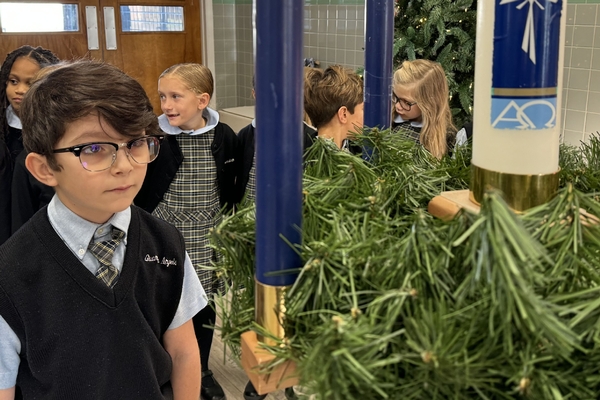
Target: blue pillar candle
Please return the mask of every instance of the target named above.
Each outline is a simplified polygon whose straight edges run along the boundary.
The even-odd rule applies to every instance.
[[[281,271],[301,267],[301,259],[296,252],[282,237],[293,244],[301,243],[302,199],[302,131],[303,103],[303,30],[304,0],[255,0],[255,46],[256,134],[256,154],[257,191],[256,202],[256,279],[260,284],[272,286],[284,286],[293,284],[298,274],[280,274]]]
[[[365,61],[364,81],[365,85],[364,92],[365,101],[364,108],[364,125],[372,128],[377,127],[384,129],[391,127],[391,112],[392,70],[394,23],[394,0],[366,0]]]

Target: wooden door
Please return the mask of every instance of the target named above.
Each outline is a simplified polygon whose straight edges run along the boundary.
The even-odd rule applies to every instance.
[[[200,0],[32,0],[38,3],[76,4],[78,9],[79,29],[75,32],[16,33],[0,32],[0,59],[4,60],[7,53],[22,45],[42,46],[52,50],[62,59],[92,58],[105,61],[117,66],[140,82],[150,98],[157,114],[160,114],[160,103],[157,92],[157,80],[160,73],[173,64],[185,62],[202,62],[200,14]],[[94,28],[86,23],[86,7],[96,7],[98,50],[89,50],[88,30]],[[175,23],[156,23],[156,18],[168,19],[169,12],[177,16]],[[15,0],[0,0],[0,3],[19,3]],[[173,30],[164,32],[165,27]]]
[[[104,50],[104,60],[119,67],[138,80],[145,88],[155,108],[155,112],[160,113],[160,102],[157,91],[157,81],[159,76],[165,69],[174,64],[186,62],[202,62],[202,57],[200,19],[200,0],[100,0],[101,8],[114,7],[117,29],[117,50]],[[130,25],[134,24],[134,9],[141,13],[136,20],[158,19],[159,15],[152,18],[153,7],[168,7],[175,14],[183,10],[183,20],[181,25],[175,24],[174,28],[183,30],[161,31],[153,31],[155,22],[147,20],[147,26],[132,27],[130,32],[125,32],[124,13],[121,7],[128,7],[130,11]],[[145,31],[135,31],[138,29],[149,29]],[[144,17],[144,13],[148,13],[149,18]]]

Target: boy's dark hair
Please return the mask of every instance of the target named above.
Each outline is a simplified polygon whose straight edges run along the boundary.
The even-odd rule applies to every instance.
[[[55,64],[59,62],[59,58],[50,51],[41,47],[33,47],[28,45],[24,45],[9,53],[6,57],[0,69],[0,82],[3,86],[0,92],[0,140],[4,140],[8,130],[8,126],[5,111],[9,104],[6,94],[6,86],[10,72],[15,61],[21,57],[25,57],[37,62],[41,69],[49,65]]]
[[[304,108],[313,125],[318,129],[331,121],[341,107],[344,106],[353,114],[356,106],[363,102],[363,83],[359,75],[353,71],[338,65],[332,65],[324,70],[316,68],[305,68],[305,75],[304,100]]]
[[[141,85],[135,80],[114,66],[100,62],[83,60],[61,66],[35,82],[25,96],[21,105],[20,116],[23,127],[23,144],[27,151],[45,155],[51,168],[56,170],[60,169],[52,152],[56,143],[63,137],[68,125],[90,114],[95,113],[120,134],[132,138],[138,136],[143,129],[146,135],[159,134],[158,122],[151,103]]]

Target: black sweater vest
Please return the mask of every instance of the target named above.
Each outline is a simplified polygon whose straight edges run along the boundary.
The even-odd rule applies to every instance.
[[[127,248],[123,266],[118,282],[111,290],[90,273],[65,245],[49,223],[45,207],[39,212],[0,248],[0,313],[17,335],[21,343],[20,365],[17,380],[17,392],[27,399],[161,399],[172,398],[170,379],[172,368],[171,358],[162,345],[163,336],[174,316],[178,306],[183,282],[185,251],[183,238],[174,227],[148,214],[136,207],[132,207],[132,216],[127,238]]]

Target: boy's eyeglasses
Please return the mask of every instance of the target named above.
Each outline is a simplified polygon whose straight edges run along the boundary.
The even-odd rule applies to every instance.
[[[410,111],[412,107],[412,106],[417,104],[417,102],[409,102],[403,99],[398,97],[394,94],[392,92],[392,103],[395,104],[399,103],[400,107],[404,110],[406,111]]]
[[[115,143],[107,142],[88,143],[76,145],[68,148],[54,149],[52,153],[59,153],[70,152],[79,158],[80,162],[84,169],[93,172],[99,172],[110,168],[115,162],[119,148],[126,147],[126,153],[132,160],[139,164],[147,164],[155,160],[159,153],[161,141],[164,139],[164,135],[159,135],[155,136],[145,136],[133,139],[128,142],[119,144]]]

